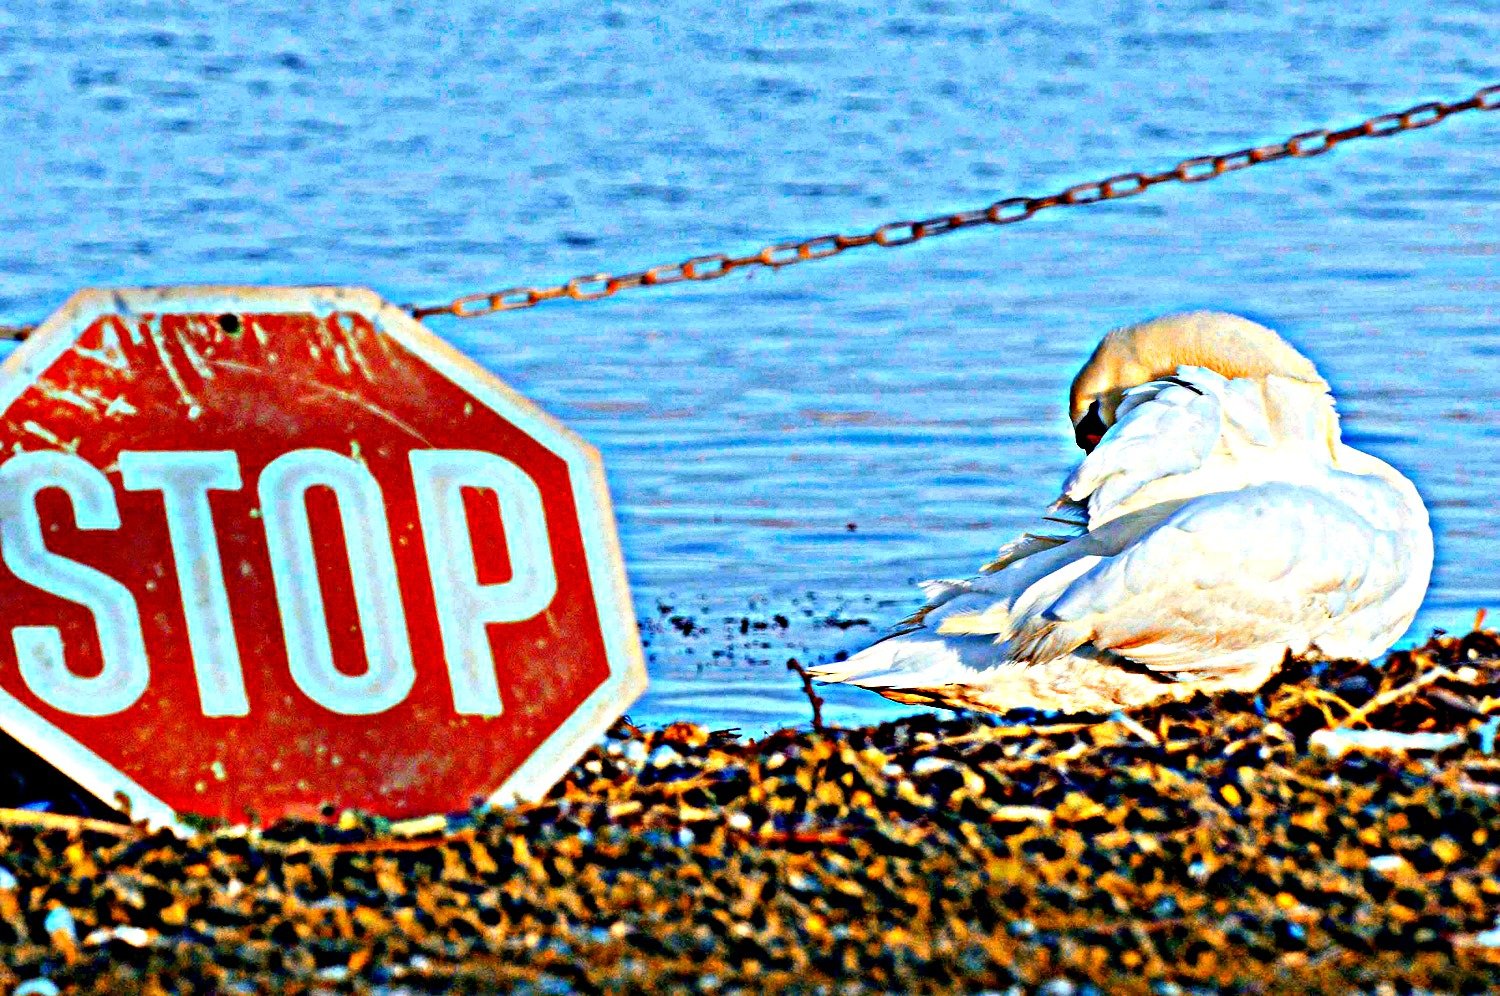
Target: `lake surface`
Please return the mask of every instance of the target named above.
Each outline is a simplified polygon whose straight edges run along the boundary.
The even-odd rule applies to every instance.
[[[952,210],[1282,138],[1500,82],[1500,19],[1468,2],[1342,4],[1291,14],[1280,4],[1047,2],[994,5],[940,2],[663,5],[252,5],[139,2],[8,5],[0,14],[0,322],[39,321],[79,286],[215,282],[366,284],[395,301],[439,302],[461,293],[637,268]],[[1500,114],[1468,114],[1436,128],[1143,196],[888,251],[868,248],[822,263],[463,322],[434,318],[430,326],[583,433],[605,453],[639,614],[646,623],[654,686],[631,716],[649,724],[684,718],[754,733],[807,719],[807,705],[785,659],[816,660],[859,647],[918,603],[912,580],[967,574],[1049,503],[1076,456],[1063,406],[1070,376],[1107,328],[1185,307],[1234,309],[1280,329],[1318,362],[1339,395],[1348,439],[1408,471],[1430,502],[1440,547],[1433,587],[1414,632],[1466,626],[1479,606],[1500,607],[1500,551],[1493,508],[1500,481]],[[848,724],[910,712],[859,690],[826,689],[830,719]]]

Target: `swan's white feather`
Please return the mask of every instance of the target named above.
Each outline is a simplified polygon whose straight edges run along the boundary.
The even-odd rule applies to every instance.
[[[1198,387],[1196,381],[1212,382],[1209,378],[1225,381],[1216,374],[1200,370],[1181,378],[1183,383],[1155,382],[1128,391],[1119,411],[1118,421],[1063,485],[1064,496],[1071,501],[1087,504],[1090,527],[1105,521],[1110,511],[1123,505],[1146,485],[1164,478],[1187,474],[1202,468],[1222,436],[1222,407],[1218,390],[1211,393]]]

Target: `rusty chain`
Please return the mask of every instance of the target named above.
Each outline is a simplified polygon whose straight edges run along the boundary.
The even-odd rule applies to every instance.
[[[1044,209],[1097,203],[1138,195],[1161,183],[1200,183],[1244,168],[1287,158],[1309,158],[1328,153],[1344,142],[1364,138],[1377,138],[1429,127],[1462,112],[1500,110],[1500,85],[1490,85],[1459,102],[1426,102],[1401,111],[1382,114],[1346,128],[1308,131],[1268,145],[1185,159],[1169,170],[1155,173],[1131,172],[1074,185],[1058,193],[1042,197],[1013,196],[981,208],[915,221],[892,221],[860,235],[832,234],[770,245],[753,254],[737,257],[716,253],[623,275],[600,273],[581,275],[555,286],[514,288],[461,296],[443,305],[403,307],[417,319],[446,314],[465,319],[531,307],[546,301],[565,298],[580,301],[604,299],[623,290],[721,278],[741,268],[762,267],[774,270],[809,261],[830,258],[851,249],[872,245],[890,248],[980,225],[1008,225],[1027,220]],[[0,326],[0,339],[23,339],[35,326]]]
[[[445,314],[468,318],[531,307],[544,301],[566,298],[582,301],[606,298],[627,289],[718,279],[745,267],[780,268],[809,261],[830,258],[850,249],[873,245],[890,248],[979,225],[1005,225],[1025,221],[1044,209],[1095,203],[1138,195],[1161,183],[1200,183],[1246,167],[1291,157],[1308,158],[1326,153],[1344,142],[1360,138],[1381,137],[1431,126],[1466,110],[1500,110],[1500,85],[1491,85],[1456,103],[1429,102],[1398,112],[1383,114],[1344,129],[1303,132],[1277,143],[1222,154],[1192,157],[1160,173],[1131,172],[1076,185],[1046,197],[1009,197],[982,208],[916,221],[894,221],[858,235],[833,234],[767,246],[756,253],[740,257],[719,253],[618,276],[605,273],[583,275],[551,287],[514,287],[502,291],[464,295],[440,306],[406,306],[416,319]]]

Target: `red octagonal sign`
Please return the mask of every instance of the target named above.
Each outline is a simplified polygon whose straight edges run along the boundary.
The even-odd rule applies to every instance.
[[[401,818],[542,794],[645,687],[645,671],[600,462],[590,446],[373,293],[352,288],[182,288],[80,292],[0,367],[0,606],[0,727],[101,798],[157,823],[187,812],[239,821],[314,814],[331,803]]]

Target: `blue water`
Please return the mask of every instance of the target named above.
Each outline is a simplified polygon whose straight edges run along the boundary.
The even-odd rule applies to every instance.
[[[1469,2],[1325,4],[1310,14],[1269,2],[1098,3],[1075,0],[986,4],[914,3],[488,5],[76,3],[6,5],[0,20],[0,322],[38,321],[80,286],[193,282],[358,283],[403,302],[651,265],[960,208],[1266,141],[1500,83],[1500,18]],[[1500,550],[1491,510],[1500,480],[1500,191],[1500,114],[1469,114],[1437,128],[1110,205],[1051,212],[1029,223],[789,269],[465,322],[435,318],[433,328],[580,430],[605,452],[640,616],[649,621],[654,688],[632,715],[649,723],[684,717],[753,732],[806,718],[806,703],[784,664],[855,648],[916,603],[910,580],[968,572],[1050,501],[1075,455],[1062,406],[1070,374],[1108,327],[1188,306],[1241,310],[1282,330],[1320,362],[1341,398],[1349,438],[1410,472],[1431,502],[1440,561],[1418,629],[1465,626],[1478,606],[1500,606]],[[830,717],[846,723],[905,711],[864,692],[830,690]]]

